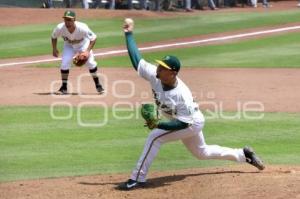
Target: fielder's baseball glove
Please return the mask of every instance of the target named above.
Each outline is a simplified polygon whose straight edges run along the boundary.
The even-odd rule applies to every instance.
[[[146,127],[147,125],[149,129],[152,129],[157,127],[159,121],[156,109],[154,104],[142,104],[141,110],[141,114],[143,118],[144,118],[146,122]]]
[[[73,59],[73,63],[74,65],[79,67],[82,66],[87,62],[88,58],[87,56],[82,53],[78,53],[80,54],[75,55]]]

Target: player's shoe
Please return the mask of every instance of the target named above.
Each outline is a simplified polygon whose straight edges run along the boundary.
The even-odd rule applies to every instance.
[[[101,85],[97,85],[96,88],[96,89],[99,94],[103,94],[105,91]]]
[[[144,182],[139,182],[131,179],[130,178],[127,182],[123,183],[118,186],[118,189],[121,190],[127,191],[139,188],[144,188],[146,183]]]
[[[66,95],[67,93],[67,87],[63,86],[61,86],[57,93],[62,95]]]
[[[265,168],[265,167],[262,160],[255,154],[254,150],[250,147],[247,146],[243,148],[244,153],[246,158],[246,162],[254,166],[260,170],[264,170]]]

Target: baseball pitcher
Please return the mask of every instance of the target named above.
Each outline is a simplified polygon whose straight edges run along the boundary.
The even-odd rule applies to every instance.
[[[203,115],[199,109],[198,104],[194,101],[190,90],[187,85],[177,76],[181,68],[181,64],[177,57],[169,55],[160,60],[156,60],[158,67],[142,59],[133,37],[133,28],[134,22],[130,19],[126,19],[123,27],[129,56],[134,68],[138,72],[139,76],[148,81],[152,88],[157,108],[170,120],[164,121],[160,121],[155,114],[155,109],[153,105],[145,103],[142,107],[141,113],[146,121],[146,124],[151,131],[144,146],[144,149],[129,180],[117,187],[122,190],[130,190],[136,188],[144,187],[146,182],[146,177],[150,166],[158,152],[162,144],[173,141],[180,140],[193,155],[199,159],[212,159],[229,160],[239,162],[246,162],[251,164],[261,170],[265,168],[263,163],[250,147],[235,149],[213,145],[206,144],[202,130],[204,126],[205,120]]]
[[[87,65],[90,73],[94,81],[96,89],[99,94],[101,94],[105,91],[99,81],[97,73],[97,62],[95,61],[92,49],[95,45],[97,36],[94,32],[92,32],[86,24],[76,21],[76,17],[75,12],[68,10],[63,15],[64,22],[57,25],[52,34],[52,41],[53,57],[59,57],[59,52],[57,48],[57,38],[61,36],[64,40],[64,44],[62,56],[61,68],[61,74],[62,84],[59,90],[59,94],[67,94],[67,87],[69,71],[73,61],[73,64],[77,66]]]

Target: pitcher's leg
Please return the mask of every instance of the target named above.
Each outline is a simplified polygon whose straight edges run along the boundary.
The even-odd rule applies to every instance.
[[[150,134],[147,139],[141,156],[140,157],[137,163],[136,167],[133,171],[131,175],[131,179],[137,181],[141,182],[145,182],[146,180],[146,176],[148,172],[149,167],[150,167],[152,162],[157,154],[161,145],[159,138],[165,134],[169,133],[168,132],[164,130],[158,129],[154,129]]]
[[[186,147],[193,155],[199,159],[213,159],[228,160],[240,162],[246,162],[246,159],[244,154],[243,149],[236,149],[214,145],[206,145],[204,137],[202,131],[200,131],[197,135],[182,140],[182,141]]]
[[[152,131],[147,139],[144,149],[144,150],[138,162],[136,167],[132,173],[131,178],[133,180],[135,180],[141,182],[145,182],[149,167],[150,167],[152,162],[157,154],[159,150],[161,145],[167,142],[176,141],[176,140],[185,139],[194,135],[195,131],[194,133],[190,128],[186,128],[178,131],[167,131],[160,129],[155,129]]]

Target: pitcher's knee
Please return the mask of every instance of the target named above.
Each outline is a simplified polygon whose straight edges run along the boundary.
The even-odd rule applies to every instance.
[[[151,145],[160,146],[162,143],[160,139],[158,139],[160,138],[154,135],[155,134],[150,134],[147,139],[147,142],[151,144]]]

